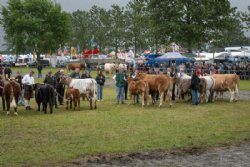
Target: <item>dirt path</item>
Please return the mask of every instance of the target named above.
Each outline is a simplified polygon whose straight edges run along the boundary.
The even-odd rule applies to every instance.
[[[112,155],[105,154],[80,158],[72,162],[60,166],[64,167],[79,166],[104,167],[110,167],[108,166],[117,167],[123,166],[126,167],[134,166],[132,167],[154,167],[158,166],[171,167],[250,167],[250,141],[247,141],[238,145],[211,149],[207,151],[201,150],[196,148],[188,149],[184,149],[171,152],[164,152],[160,151],[140,153]]]

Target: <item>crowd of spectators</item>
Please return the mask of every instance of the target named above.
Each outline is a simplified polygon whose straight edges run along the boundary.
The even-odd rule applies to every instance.
[[[138,63],[136,68],[137,70],[146,72],[150,74],[157,74],[162,73],[166,74],[170,70],[176,72],[182,71],[190,75],[192,75],[193,71],[197,69],[201,69],[201,75],[220,74],[231,74],[235,73],[243,80],[249,80],[250,78],[250,62],[244,62],[235,64],[229,63],[199,63],[195,62],[193,63],[187,63],[178,65],[178,66],[173,63],[174,64],[168,65],[162,64],[158,64],[153,67],[148,67],[145,63],[139,64]]]

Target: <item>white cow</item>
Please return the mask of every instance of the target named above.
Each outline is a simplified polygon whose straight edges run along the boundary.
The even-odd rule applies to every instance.
[[[89,79],[73,79],[70,77],[64,76],[60,78],[60,83],[67,85],[69,87],[73,87],[71,88],[77,89],[79,90],[81,95],[87,97],[87,98],[90,103],[90,109],[93,109],[93,107],[92,103],[94,102],[94,108],[96,109],[97,91],[97,83],[95,79],[87,78]]]
[[[204,101],[208,102],[210,97],[210,102],[212,99],[212,92],[215,86],[215,79],[211,76],[201,76],[200,78],[206,79],[205,80],[206,85],[205,88],[205,93],[204,91],[201,95],[201,102],[206,102]]]
[[[115,70],[115,64],[113,63],[105,63],[104,67],[104,71],[107,73],[112,74],[114,74]]]

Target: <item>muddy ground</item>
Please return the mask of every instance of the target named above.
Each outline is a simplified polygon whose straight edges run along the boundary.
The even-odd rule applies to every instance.
[[[102,154],[94,156],[87,156],[59,166],[66,167],[76,166],[91,167],[250,167],[250,141],[246,139],[243,143],[232,146],[225,146],[217,148],[210,148],[206,150],[197,148],[192,148],[175,150],[170,152],[161,151],[145,152],[141,153],[121,154]]]

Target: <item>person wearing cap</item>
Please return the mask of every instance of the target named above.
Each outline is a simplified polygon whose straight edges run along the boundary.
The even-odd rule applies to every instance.
[[[25,104],[26,110],[30,110],[31,109],[30,106],[30,99],[33,98],[33,86],[35,83],[34,76],[33,78],[34,73],[35,72],[31,70],[29,73],[29,74],[24,75],[23,80],[22,78],[22,83],[24,86],[24,94]]]
[[[192,104],[194,105],[198,105],[199,101],[198,95],[198,91],[200,82],[200,80],[198,76],[196,71],[195,71],[192,76],[191,81],[191,87],[190,85],[192,96]]]
[[[58,70],[54,75],[55,80],[56,82],[56,86],[55,84],[56,91],[58,94],[58,100],[61,106],[62,104],[63,106],[63,100],[65,88],[64,84],[60,83],[59,82],[62,75],[63,77],[64,70],[62,69],[58,69]]]

